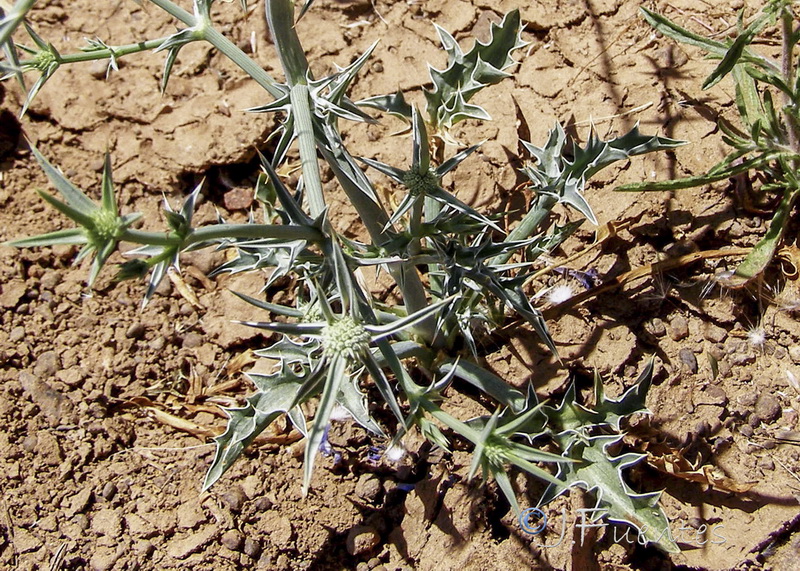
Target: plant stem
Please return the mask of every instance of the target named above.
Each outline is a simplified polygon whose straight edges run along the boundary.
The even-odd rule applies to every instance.
[[[421,237],[420,239],[423,208],[423,201],[427,200],[427,197],[422,201],[416,200],[413,205],[411,211],[409,223],[409,231],[412,238],[408,248],[410,256],[417,256],[421,251]]]
[[[317,217],[326,209],[317,154],[317,148],[313,124],[312,111],[313,102],[308,87],[310,76],[308,62],[294,27],[294,4],[289,0],[266,0],[266,17],[285,76],[290,89],[291,112],[294,120],[294,132],[297,137],[304,183],[307,192],[309,207],[312,217]]]
[[[194,15],[185,10],[169,0],[150,0],[150,2],[154,4],[189,26],[195,26],[197,23]]]
[[[418,396],[417,400],[422,408],[435,418],[451,429],[469,440],[474,444],[478,444],[481,434],[469,426],[443,411],[442,409],[429,399],[424,396]]]
[[[789,6],[784,6],[782,17],[782,74],[786,85],[795,87],[794,44],[792,39],[794,34],[793,25],[793,16]],[[800,134],[796,120],[790,109],[796,108],[797,103],[788,93],[784,93],[783,97],[784,101],[784,115],[787,126],[789,141],[792,151],[796,153],[800,152]],[[796,159],[791,162],[796,166]],[[793,90],[796,97],[797,93]]]
[[[556,197],[549,195],[541,195],[537,198],[535,208],[531,209],[508,235],[504,241],[509,242],[524,240],[530,237],[535,229],[546,219],[553,207],[558,201]],[[509,252],[495,257],[492,263],[497,264],[501,264],[507,262],[513,254],[513,252]]]
[[[316,242],[323,240],[322,233],[312,228],[299,226],[268,225],[251,224],[220,224],[194,229],[188,236],[183,239],[174,233],[150,232],[126,229],[119,240],[135,243],[156,246],[180,246],[185,248],[191,245],[207,241],[238,238],[249,238],[255,240],[307,241]]]
[[[291,87],[290,98],[294,120],[295,135],[297,136],[304,184],[307,192],[309,207],[312,217],[317,218],[326,208],[317,156],[317,148],[312,119],[311,98],[307,84],[298,84]]]
[[[162,45],[164,41],[169,38],[166,37],[137,43],[118,46],[111,46],[106,49],[93,49],[77,53],[64,55],[59,55],[59,64],[67,64],[84,62],[105,59],[113,57],[120,57],[144,51],[148,51],[156,49]],[[31,65],[35,60],[24,60],[20,62],[20,66]]]
[[[236,45],[214,28],[206,26],[203,30],[203,38],[211,44],[238,66],[262,87],[275,98],[280,98],[283,94],[277,86],[277,83],[261,66],[248,56]]]
[[[232,42],[215,29],[198,21],[194,15],[181,8],[169,0],[149,0],[153,3],[190,27],[197,27],[203,39],[211,44],[238,66],[275,98],[281,97],[282,93],[277,87],[277,82],[254,61]]]
[[[313,216],[321,213],[325,206],[321,185],[314,187],[320,179],[316,152],[317,146],[323,156],[330,165],[345,192],[360,216],[373,242],[379,246],[388,242],[390,238],[384,230],[388,219],[384,210],[357,185],[355,177],[363,176],[344,146],[334,125],[321,127],[315,134],[311,107],[312,103],[307,83],[310,78],[308,62],[297,34],[293,19],[295,5],[289,0],[266,0],[266,17],[287,81],[291,88],[290,96],[303,171],[303,179],[308,190],[310,210]],[[389,271],[402,293],[409,314],[428,306],[425,291],[416,269],[402,264],[389,264]],[[428,342],[435,337],[435,321],[429,317],[414,327]]]

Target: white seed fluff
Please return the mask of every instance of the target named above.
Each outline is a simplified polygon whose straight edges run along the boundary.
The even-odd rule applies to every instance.
[[[393,463],[400,462],[406,454],[406,450],[402,446],[398,445],[393,445],[385,450],[384,456],[387,460]]]
[[[764,329],[759,327],[756,327],[749,330],[747,334],[748,343],[752,346],[756,348],[763,348],[766,342],[766,337]]]
[[[342,422],[351,420],[352,416],[348,410],[341,405],[337,403],[334,407],[331,413],[330,418],[331,421],[340,421]]]
[[[548,292],[547,297],[548,302],[554,305],[562,303],[573,297],[574,293],[569,285],[565,284],[561,284],[551,288]]]

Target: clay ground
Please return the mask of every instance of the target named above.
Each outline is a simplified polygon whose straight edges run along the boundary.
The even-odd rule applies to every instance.
[[[247,352],[266,344],[261,332],[230,323],[251,313],[229,290],[256,293],[264,275],[204,278],[224,257],[200,252],[183,259],[183,279],[200,299],[194,304],[167,283],[141,311],[142,283],[115,284],[108,270],[92,292],[85,289],[86,267],[73,267],[74,247],[17,250],[3,245],[0,249],[0,568],[21,570],[244,569],[702,569],[793,568],[800,556],[798,447],[773,438],[797,436],[800,395],[789,379],[800,374],[797,273],[789,261],[772,269],[759,289],[727,290],[710,279],[739,260],[734,255],[679,265],[547,316],[564,362],[560,365],[523,330],[486,358],[497,373],[520,387],[532,380],[541,398],[559,397],[572,377],[588,389],[593,369],[603,375],[612,396],[629,387],[652,354],[656,357],[656,380],[647,400],[652,418],[639,420],[627,440],[630,448],[654,453],[652,461],[631,471],[629,478],[640,491],[666,489],[661,500],[683,552],[669,556],[609,528],[582,541],[573,527],[583,501],[577,492],[548,506],[550,521],[545,537],[525,534],[495,487],[466,481],[470,458],[464,451],[448,456],[414,440],[400,465],[367,458],[374,441],[348,422],[335,426],[331,438],[343,461],[321,460],[306,500],[300,494],[302,444],[276,433],[250,450],[209,492],[200,493],[202,479],[214,453],[209,437],[226,423],[217,405],[232,405],[252,390],[242,373],[255,367]],[[446,28],[467,46],[507,9],[521,8],[528,43],[514,75],[480,99],[495,120],[484,124],[466,123],[454,133],[459,140],[486,144],[447,181],[463,200],[480,207],[511,211],[525,204],[517,191],[519,134],[541,145],[557,120],[584,141],[593,122],[602,137],[624,132],[639,121],[643,130],[692,142],[675,152],[648,156],[601,174],[586,193],[601,222],[618,224],[618,236],[570,264],[578,270],[596,269],[603,280],[687,252],[753,245],[765,231],[765,220],[747,209],[730,182],[678,193],[628,194],[612,192],[622,182],[700,174],[725,155],[714,119],[734,112],[732,85],[726,81],[707,93],[699,88],[714,63],[653,33],[637,13],[640,2],[621,0],[441,0],[422,2],[318,1],[297,27],[319,74],[347,63],[380,38],[372,60],[354,87],[353,99],[405,89],[421,102],[427,62],[443,65],[432,21]],[[22,100],[16,85],[6,82],[0,118],[0,242],[62,228],[67,223],[35,193],[50,188],[19,131],[81,188],[97,193],[104,150],[110,150],[123,212],[143,211],[153,229],[162,227],[158,212],[163,196],[175,204],[205,176],[206,185],[197,221],[245,220],[251,200],[255,146],[263,143],[275,119],[241,112],[269,99],[210,47],[190,46],[181,52],[165,96],[158,91],[164,54],[128,57],[106,80],[104,67],[86,63],[61,70],[48,82],[19,125],[15,119]],[[78,50],[88,36],[120,44],[172,34],[176,24],[145,2],[43,1],[30,17],[40,34],[66,53]],[[237,2],[215,6],[216,23],[268,70],[279,75],[258,2],[245,16]],[[741,0],[644,2],[699,33],[731,34]],[[399,121],[347,128],[350,151],[400,165],[411,148]],[[359,236],[359,220],[330,183],[327,187],[336,228]],[[591,244],[595,233],[587,223],[560,251],[563,259]],[[515,482],[533,506],[542,487],[520,476]],[[679,451],[691,465],[677,465]],[[538,286],[565,279],[554,275]]]

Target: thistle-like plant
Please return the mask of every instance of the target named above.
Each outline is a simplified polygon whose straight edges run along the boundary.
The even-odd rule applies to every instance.
[[[40,196],[62,213],[79,225],[75,227],[13,242],[17,247],[37,247],[61,244],[66,245],[82,244],[83,248],[75,259],[75,264],[89,256],[94,256],[87,284],[91,287],[108,258],[117,248],[118,243],[132,224],[139,218],[140,214],[119,215],[113,186],[110,156],[106,153],[101,185],[101,204],[96,204],[82,191],[76,187],[57,169],[48,162],[35,148],[31,147],[33,154],[53,184],[66,201],[62,201],[43,191],[39,192]]]
[[[736,104],[741,124],[735,125],[720,117],[718,124],[723,134],[722,140],[733,150],[705,174],[671,181],[635,183],[618,188],[627,191],[656,190],[673,190],[700,186],[752,173],[763,181],[752,186],[762,202],[771,202],[775,205],[768,231],[735,270],[726,285],[741,286],[759,276],[771,262],[781,241],[800,190],[797,169],[800,162],[800,67],[797,60],[796,50],[800,35],[792,0],[768,0],[760,12],[746,27],[742,11],[738,19],[739,33],[734,39],[723,41],[703,37],[681,27],[663,16],[643,8],[642,12],[646,21],[664,36],[700,49],[719,63],[703,83],[703,89],[709,89],[729,75],[733,78]],[[779,60],[770,59],[752,48],[759,36],[779,23],[782,53]]]
[[[313,468],[335,406],[340,405],[375,436],[400,441],[409,430],[418,430],[436,445],[448,449],[455,438],[470,444],[473,455],[470,473],[494,478],[516,512],[520,510],[508,470],[520,469],[551,484],[545,501],[577,484],[595,491],[612,518],[633,523],[660,521],[652,495],[638,496],[621,479],[620,470],[639,457],[611,455],[608,444],[620,434],[619,418],[643,409],[646,380],[617,402],[598,397],[594,413],[575,404],[572,391],[557,409],[540,404],[531,385],[523,391],[481,365],[480,336],[497,329],[509,315],[526,320],[555,353],[555,346],[526,286],[531,266],[541,254],[553,252],[581,223],[554,226],[550,213],[559,202],[574,208],[592,223],[596,221],[584,193],[587,179],[609,163],[640,154],[674,147],[678,141],[641,135],[637,130],[607,142],[591,136],[586,148],[571,142],[558,126],[542,148],[523,141],[530,162],[523,170],[536,197],[532,209],[504,228],[495,214],[478,212],[443,185],[442,178],[470,157],[477,145],[456,151],[448,130],[465,118],[488,120],[488,113],[474,101],[479,92],[509,76],[514,53],[522,47],[520,12],[513,11],[491,27],[489,39],[464,53],[449,32],[436,28],[449,60],[445,70],[430,69],[432,88],[426,91],[424,115],[400,93],[353,102],[347,91],[374,48],[328,77],[313,78],[295,26],[294,4],[289,0],[266,0],[266,17],[283,70],[284,82],[275,80],[215,28],[211,16],[212,0],[194,0],[192,14],[168,0],[149,0],[187,26],[170,36],[119,47],[97,38],[79,54],[64,54],[25,26],[36,47],[24,48],[11,40],[21,19],[4,18],[1,28],[9,78],[25,71],[39,74],[24,107],[63,64],[105,58],[113,70],[119,58],[147,50],[167,52],[162,89],[183,46],[191,42],[207,41],[263,87],[266,101],[254,101],[250,111],[282,114],[276,146],[263,158],[255,195],[263,205],[264,222],[218,223],[196,228],[192,215],[202,184],[191,191],[180,209],[165,208],[166,233],[134,229],[136,214],[119,215],[111,181],[111,158],[107,156],[99,207],[34,150],[46,174],[67,201],[43,197],[77,223],[78,227],[12,243],[21,247],[66,243],[85,244],[80,257],[95,255],[89,277],[90,285],[120,243],[138,244],[120,270],[120,278],[151,274],[146,301],[170,267],[179,266],[181,253],[201,247],[229,248],[234,253],[216,272],[242,272],[271,267],[269,281],[290,274],[299,286],[287,305],[240,294],[242,300],[264,311],[266,317],[246,324],[281,335],[277,341],[255,353],[276,363],[273,373],[248,375],[257,389],[242,406],[228,408],[228,429],[216,439],[217,452],[206,477],[205,488],[217,482],[248,445],[283,413],[306,436],[304,493],[309,492]],[[361,161],[390,178],[404,195],[396,209],[384,202],[340,135],[339,120],[376,121],[362,109],[377,109],[404,117],[411,123],[412,155],[405,168],[362,157]],[[322,186],[322,165],[331,172],[363,222],[363,242],[340,236],[328,221],[328,200]],[[456,418],[447,407],[446,388],[469,383],[490,403],[485,413],[473,419]],[[394,279],[400,302],[384,303],[361,284],[359,276],[365,266],[376,266]],[[299,156],[303,174],[296,188],[288,188],[276,172],[294,152]],[[392,414],[383,424],[373,417],[375,394]]]

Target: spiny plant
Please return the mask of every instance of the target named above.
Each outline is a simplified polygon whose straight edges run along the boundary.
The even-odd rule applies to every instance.
[[[792,0],[769,0],[748,25],[744,24],[744,9],[739,14],[736,38],[723,41],[702,37],[645,8],[641,9],[646,21],[664,36],[697,48],[719,62],[703,84],[703,89],[710,89],[728,75],[733,78],[735,98],[740,124],[734,125],[721,116],[718,122],[724,141],[733,150],[705,174],[670,181],[633,183],[618,188],[625,191],[674,190],[700,186],[743,175],[751,176],[760,203],[771,203],[775,205],[767,232],[730,276],[726,276],[725,285],[740,287],[761,275],[773,259],[789,223],[795,202],[800,192],[797,170],[800,159],[800,69],[795,53],[800,35]],[[780,29],[781,50],[780,59],[768,58],[752,46],[778,24]]]
[[[110,156],[106,157],[100,204],[75,186],[35,148],[33,154],[62,198],[41,192],[44,199],[76,223],[76,227],[14,242],[18,248],[80,243],[79,259],[93,257],[89,286],[120,243],[139,244],[119,270],[120,279],[149,275],[145,304],[169,269],[178,266],[182,252],[205,247],[228,248],[235,254],[215,272],[237,273],[272,268],[266,285],[288,274],[299,284],[287,306],[240,294],[241,299],[264,311],[265,319],[248,324],[280,335],[278,341],[255,352],[278,363],[271,374],[249,374],[256,390],[242,406],[225,409],[229,418],[226,431],[216,438],[216,453],[203,485],[210,488],[264,429],[284,414],[306,438],[303,492],[310,490],[314,465],[335,408],[341,405],[366,430],[399,446],[408,430],[418,430],[434,444],[448,450],[455,438],[472,444],[471,473],[493,478],[518,514],[521,510],[508,472],[513,466],[549,483],[543,504],[575,485],[589,489],[610,519],[645,529],[663,529],[668,525],[654,494],[638,495],[625,484],[623,470],[641,458],[630,454],[615,456],[611,445],[620,441],[623,417],[643,411],[652,366],[619,401],[605,398],[598,378],[593,409],[577,403],[573,388],[556,408],[538,402],[532,383],[522,391],[479,364],[481,336],[498,329],[509,316],[525,319],[555,354],[555,346],[532,294],[523,288],[538,257],[556,249],[580,224],[555,225],[550,214],[558,203],[574,209],[589,221],[597,222],[584,193],[587,179],[609,164],[637,155],[675,147],[680,141],[640,134],[639,129],[605,142],[592,133],[585,147],[576,143],[557,124],[542,148],[523,140],[526,163],[523,172],[535,197],[530,209],[506,229],[498,225],[499,215],[479,212],[446,189],[441,180],[475,152],[475,145],[444,156],[455,143],[449,131],[462,120],[487,120],[489,114],[473,100],[480,91],[508,77],[515,62],[511,55],[523,47],[521,15],[515,10],[491,26],[489,37],[465,52],[445,29],[436,28],[448,60],[444,70],[430,68],[432,87],[425,91],[424,113],[399,93],[352,101],[347,90],[375,47],[328,77],[313,76],[294,25],[295,5],[289,0],[266,1],[266,18],[284,74],[283,83],[273,78],[213,27],[210,0],[194,0],[191,14],[168,0],[150,0],[187,26],[170,36],[118,47],[95,39],[80,53],[63,55],[21,18],[32,3],[21,2],[2,21],[6,77],[17,77],[24,86],[24,72],[39,73],[22,110],[62,65],[78,61],[107,60],[112,69],[119,58],[147,50],[166,52],[162,89],[166,89],[172,66],[184,45],[205,40],[240,67],[274,99],[271,103],[252,107],[251,112],[278,112],[283,117],[270,158],[261,155],[262,172],[254,192],[263,207],[264,222],[225,223],[196,227],[192,216],[201,185],[190,192],[179,210],[165,209],[169,229],[161,233],[134,229],[137,214],[119,214],[112,179]],[[375,122],[365,108],[402,116],[410,124],[411,163],[400,167],[351,155],[340,133],[340,121]],[[329,169],[364,223],[365,242],[349,239],[336,232],[328,218],[328,200],[321,184],[323,167]],[[444,390],[459,380],[486,396],[492,409],[477,418],[459,419],[449,412]],[[358,273],[373,265],[393,278],[401,297],[400,303],[384,303],[359,284]],[[382,200],[369,176],[374,170],[388,176],[405,193],[396,208]],[[293,152],[299,153],[302,175],[296,188],[288,188],[277,172]],[[380,424],[372,415],[377,394],[395,419]],[[20,22],[34,46],[20,46],[12,37]],[[669,552],[678,549],[669,538],[648,536]]]

